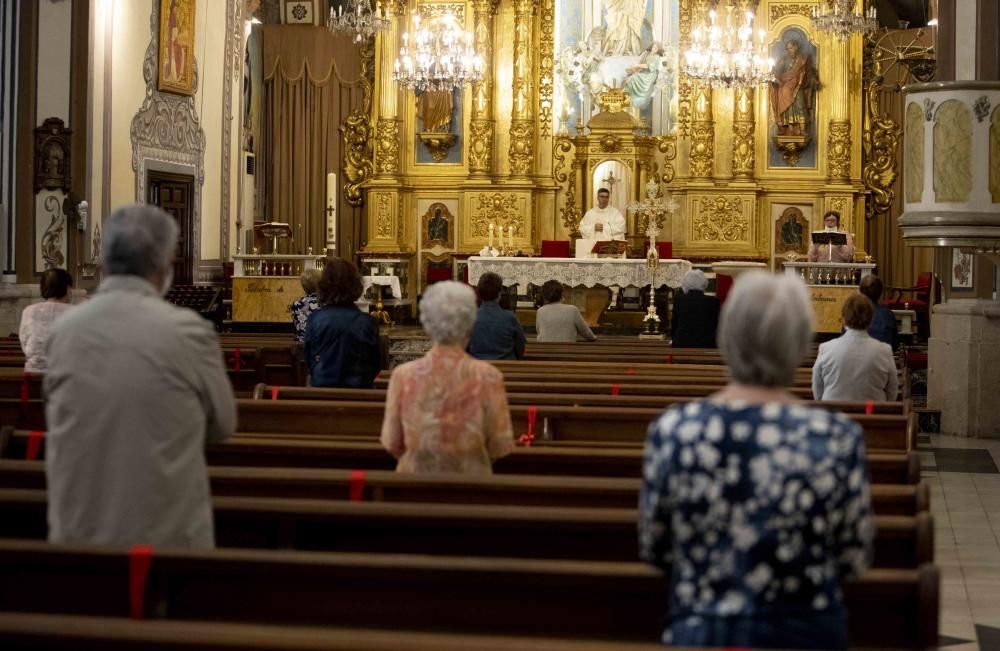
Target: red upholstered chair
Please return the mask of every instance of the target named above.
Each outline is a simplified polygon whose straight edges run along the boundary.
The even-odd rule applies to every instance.
[[[660,259],[672,259],[672,242],[657,242],[656,246],[658,255]],[[649,249],[649,240],[647,239],[644,243],[643,253],[647,256]]]
[[[426,275],[426,284],[429,286],[437,282],[451,280],[453,280],[452,271],[451,267],[428,267]]]
[[[540,253],[541,257],[552,258],[567,258],[571,257],[570,252],[570,242],[561,240],[542,240]]]
[[[923,336],[927,336],[929,332],[929,313],[931,302],[932,287],[935,281],[931,272],[923,272],[918,277],[915,287],[887,287],[888,298],[883,300],[883,304],[891,310],[911,309],[916,313],[918,329]],[[906,298],[904,294],[912,294]]]
[[[729,291],[731,290],[733,283],[733,277],[725,274],[716,274],[716,281],[717,285],[716,294],[719,300],[720,304],[724,303]]]

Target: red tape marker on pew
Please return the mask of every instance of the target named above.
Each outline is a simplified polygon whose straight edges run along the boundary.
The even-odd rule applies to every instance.
[[[670,364],[674,363],[673,362],[673,358],[672,354],[668,354],[665,359],[665,363]]]
[[[633,368],[628,368],[626,372],[627,375],[631,376],[635,374],[635,372]]]
[[[26,453],[25,458],[28,460],[37,460],[41,449],[41,445],[45,432],[43,431],[31,431],[29,434],[26,447]]]
[[[363,491],[365,483],[366,471],[364,470],[350,470],[349,481],[350,501],[362,501],[363,497]]]
[[[537,406],[529,406],[527,412],[527,420],[528,428],[527,432],[518,438],[518,443],[522,444],[526,447],[530,447],[535,437],[535,425],[537,418]]]
[[[871,400],[866,400],[865,405],[865,414],[870,415],[874,414],[874,402]]]
[[[19,397],[21,406],[27,405],[30,396],[29,375],[28,373],[24,373],[20,389]]]
[[[611,395],[614,396],[618,396],[620,391],[620,385],[616,383],[611,385]]]
[[[131,618],[140,619],[144,618],[146,586],[152,557],[153,547],[149,545],[134,545],[129,551],[129,581]]]
[[[233,355],[229,358],[228,362],[232,365],[234,371],[239,372],[241,369],[241,351],[240,347],[236,347]]]
[[[271,400],[278,400],[279,391],[279,387],[275,386],[271,386]]]

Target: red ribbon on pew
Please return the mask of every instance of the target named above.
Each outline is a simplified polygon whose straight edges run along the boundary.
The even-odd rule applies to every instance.
[[[611,395],[614,396],[618,396],[620,391],[620,385],[616,383],[611,385]]]
[[[376,380],[380,379],[381,375],[381,371],[380,371],[376,374],[375,379]]]
[[[870,415],[874,414],[874,400],[866,400],[865,405],[865,414]]]
[[[527,410],[527,420],[528,428],[526,433],[521,435],[518,439],[518,443],[522,444],[526,447],[530,447],[535,437],[534,431],[537,418],[537,406],[529,406]]]
[[[30,395],[29,373],[24,373],[19,394],[21,406],[25,406],[28,404]]]
[[[129,553],[129,579],[130,613],[133,619],[144,619],[146,585],[151,564],[153,549],[152,545],[133,545]]]
[[[279,391],[279,387],[277,386],[272,386],[271,389],[271,400],[278,400]]]
[[[350,501],[362,501],[363,497],[363,492],[365,484],[366,470],[351,470],[349,476],[349,481]]]
[[[673,358],[672,354],[668,354],[665,359],[665,363],[670,364],[674,363],[673,362]]]
[[[635,374],[635,372],[633,368],[628,368],[626,372],[627,375],[631,376]]]
[[[31,431],[29,433],[26,448],[25,460],[37,460],[41,449],[41,444],[45,434],[45,431]]]
[[[241,357],[241,351],[240,347],[236,347],[233,355],[226,361],[232,366],[232,370],[239,372],[242,366]]]

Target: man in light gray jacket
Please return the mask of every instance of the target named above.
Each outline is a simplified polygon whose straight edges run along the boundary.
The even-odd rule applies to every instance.
[[[898,379],[892,351],[889,345],[875,340],[867,332],[874,315],[873,303],[865,296],[857,292],[847,298],[842,309],[845,331],[839,338],[821,344],[812,373],[813,394],[816,400],[858,401],[896,401],[898,396]]]
[[[172,262],[179,234],[175,220],[159,208],[137,204],[117,210],[105,223],[101,258],[106,275],[95,296],[54,325],[47,346],[48,370],[44,378],[48,432],[46,437],[49,537],[50,542],[119,545],[149,544],[176,548],[210,548],[214,546],[213,516],[204,450],[206,443],[226,439],[236,427],[236,405],[213,327],[194,311],[169,304],[162,298],[172,283]]]
[[[541,292],[545,304],[536,311],[536,323],[537,341],[546,343],[559,342],[576,342],[578,336],[587,341],[596,341],[596,337],[575,306],[562,303],[563,287],[559,281],[551,280],[543,284]]]

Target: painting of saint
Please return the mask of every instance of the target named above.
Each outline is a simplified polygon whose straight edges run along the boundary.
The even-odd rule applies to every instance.
[[[447,220],[443,218],[441,208],[435,208],[434,216],[428,221],[428,241],[448,241],[448,224]]]
[[[158,90],[188,95],[194,94],[194,54],[195,22],[195,0],[160,0],[159,60],[158,73]]]
[[[422,216],[420,222],[423,226],[422,228],[425,247],[439,246],[450,249],[453,245],[453,235],[452,231],[453,217],[445,203],[435,202],[430,205]]]
[[[770,86],[770,104],[778,136],[809,136],[809,126],[812,122],[816,93],[820,86],[816,67],[811,56],[803,46],[803,34],[798,30],[789,30],[783,37],[783,54],[778,60],[773,71],[775,80]]]

